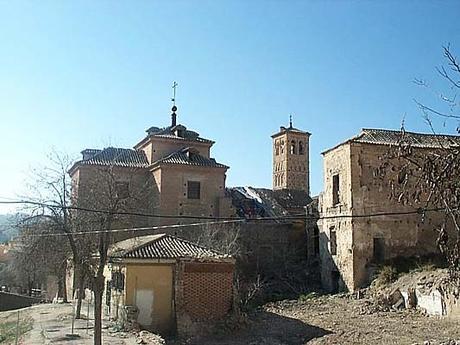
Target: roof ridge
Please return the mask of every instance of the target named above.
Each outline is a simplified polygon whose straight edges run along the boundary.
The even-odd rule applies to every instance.
[[[124,253],[123,256],[124,256],[136,250],[139,250],[144,248],[150,244],[159,240],[160,239],[165,238],[163,237],[168,236],[164,233],[160,234],[150,235],[145,235],[148,236],[158,236],[152,239],[152,240],[135,247],[136,248],[132,248]],[[135,236],[134,238],[131,239],[135,240],[136,238]],[[138,238],[140,237],[136,237]]]
[[[224,255],[228,255],[219,252],[213,249],[207,248],[203,246],[180,237],[174,236],[169,234],[165,234],[165,237],[170,237],[170,238],[178,240],[184,243],[186,243],[204,250],[207,251],[213,252],[213,254]]]
[[[407,131],[405,129],[403,133],[401,130],[388,129],[376,128],[362,128],[362,131],[375,131],[388,132],[397,133],[412,134],[424,136],[445,136],[449,137],[460,138],[460,135],[451,134],[435,133],[426,133]]]

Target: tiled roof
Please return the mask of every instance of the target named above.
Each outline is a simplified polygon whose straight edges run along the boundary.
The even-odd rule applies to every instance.
[[[286,132],[289,132],[301,134],[305,134],[310,135],[311,133],[304,131],[301,130],[291,126],[289,127],[280,126],[280,131],[272,135],[272,138],[277,137],[277,136]]]
[[[109,255],[112,258],[139,259],[167,259],[190,258],[213,259],[220,259],[229,257],[180,238],[165,234],[159,234],[157,235],[150,235],[129,239],[116,243],[110,248]]]
[[[376,129],[363,129],[361,134],[352,141],[357,142],[390,145],[395,145],[402,139],[415,147],[439,148],[452,146],[460,144],[460,136],[437,134],[430,134],[407,132],[402,133],[401,131]]]
[[[228,168],[228,166],[218,163],[212,158],[207,158],[201,155],[196,151],[192,148],[184,148],[165,157],[160,159],[152,164],[178,164],[196,166],[212,167],[221,168]]]
[[[110,147],[102,150],[88,149],[83,151],[84,157],[83,159],[75,163],[75,165],[110,165],[124,167],[133,167],[138,168],[147,167],[149,164],[146,156],[143,150],[138,150],[120,148],[116,148]]]
[[[328,152],[337,147],[345,143],[353,142],[380,145],[397,145],[402,140],[414,147],[423,148],[446,148],[460,145],[460,136],[439,134],[431,134],[408,132],[403,132],[395,130],[375,129],[362,129],[360,134],[334,147],[323,152],[323,154]]]
[[[155,136],[153,137],[169,138],[178,140],[195,141],[206,143],[213,143],[213,141],[211,140],[199,137],[198,133],[187,129],[185,126],[179,124],[175,126],[170,126],[162,128],[156,127],[152,127],[146,130],[148,137]],[[181,130],[181,136],[176,136],[176,130]]]

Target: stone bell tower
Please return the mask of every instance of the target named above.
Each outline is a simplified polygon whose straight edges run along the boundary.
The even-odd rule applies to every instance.
[[[309,138],[311,134],[292,127],[292,116],[288,128],[281,126],[279,132],[271,136],[273,140],[273,190],[287,189],[292,190],[302,190],[310,194],[309,173]]]

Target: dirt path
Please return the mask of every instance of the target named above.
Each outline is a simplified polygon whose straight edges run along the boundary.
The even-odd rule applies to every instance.
[[[26,317],[32,320],[32,329],[21,337],[20,344],[34,345],[53,344],[76,344],[80,345],[93,344],[92,320],[75,320],[74,331],[72,335],[72,304],[40,304],[19,310],[21,318]],[[112,332],[108,325],[107,319],[103,328],[103,343],[113,345],[132,345],[137,344],[135,335],[123,332]],[[11,319],[11,316],[17,315],[17,311],[0,312],[0,321],[7,319]],[[2,344],[10,344],[6,342]]]

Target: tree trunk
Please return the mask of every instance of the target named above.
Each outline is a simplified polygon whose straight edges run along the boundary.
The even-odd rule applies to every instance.
[[[64,296],[64,289],[62,275],[63,274],[59,273],[57,278],[58,282],[58,289],[57,298],[63,298]]]
[[[94,295],[95,299],[94,304],[94,345],[102,345],[102,313],[104,285],[105,281],[105,277],[103,276],[97,276],[94,280],[93,288],[94,290]]]
[[[63,303],[68,303],[67,288],[67,263],[66,261],[63,265],[62,273],[61,273],[63,288]]]
[[[84,294],[84,281],[85,277],[81,269],[79,268],[75,271],[77,275],[76,279],[77,285],[77,292],[76,290],[77,296],[77,303],[75,316],[76,320],[81,318],[81,313],[82,301]]]

